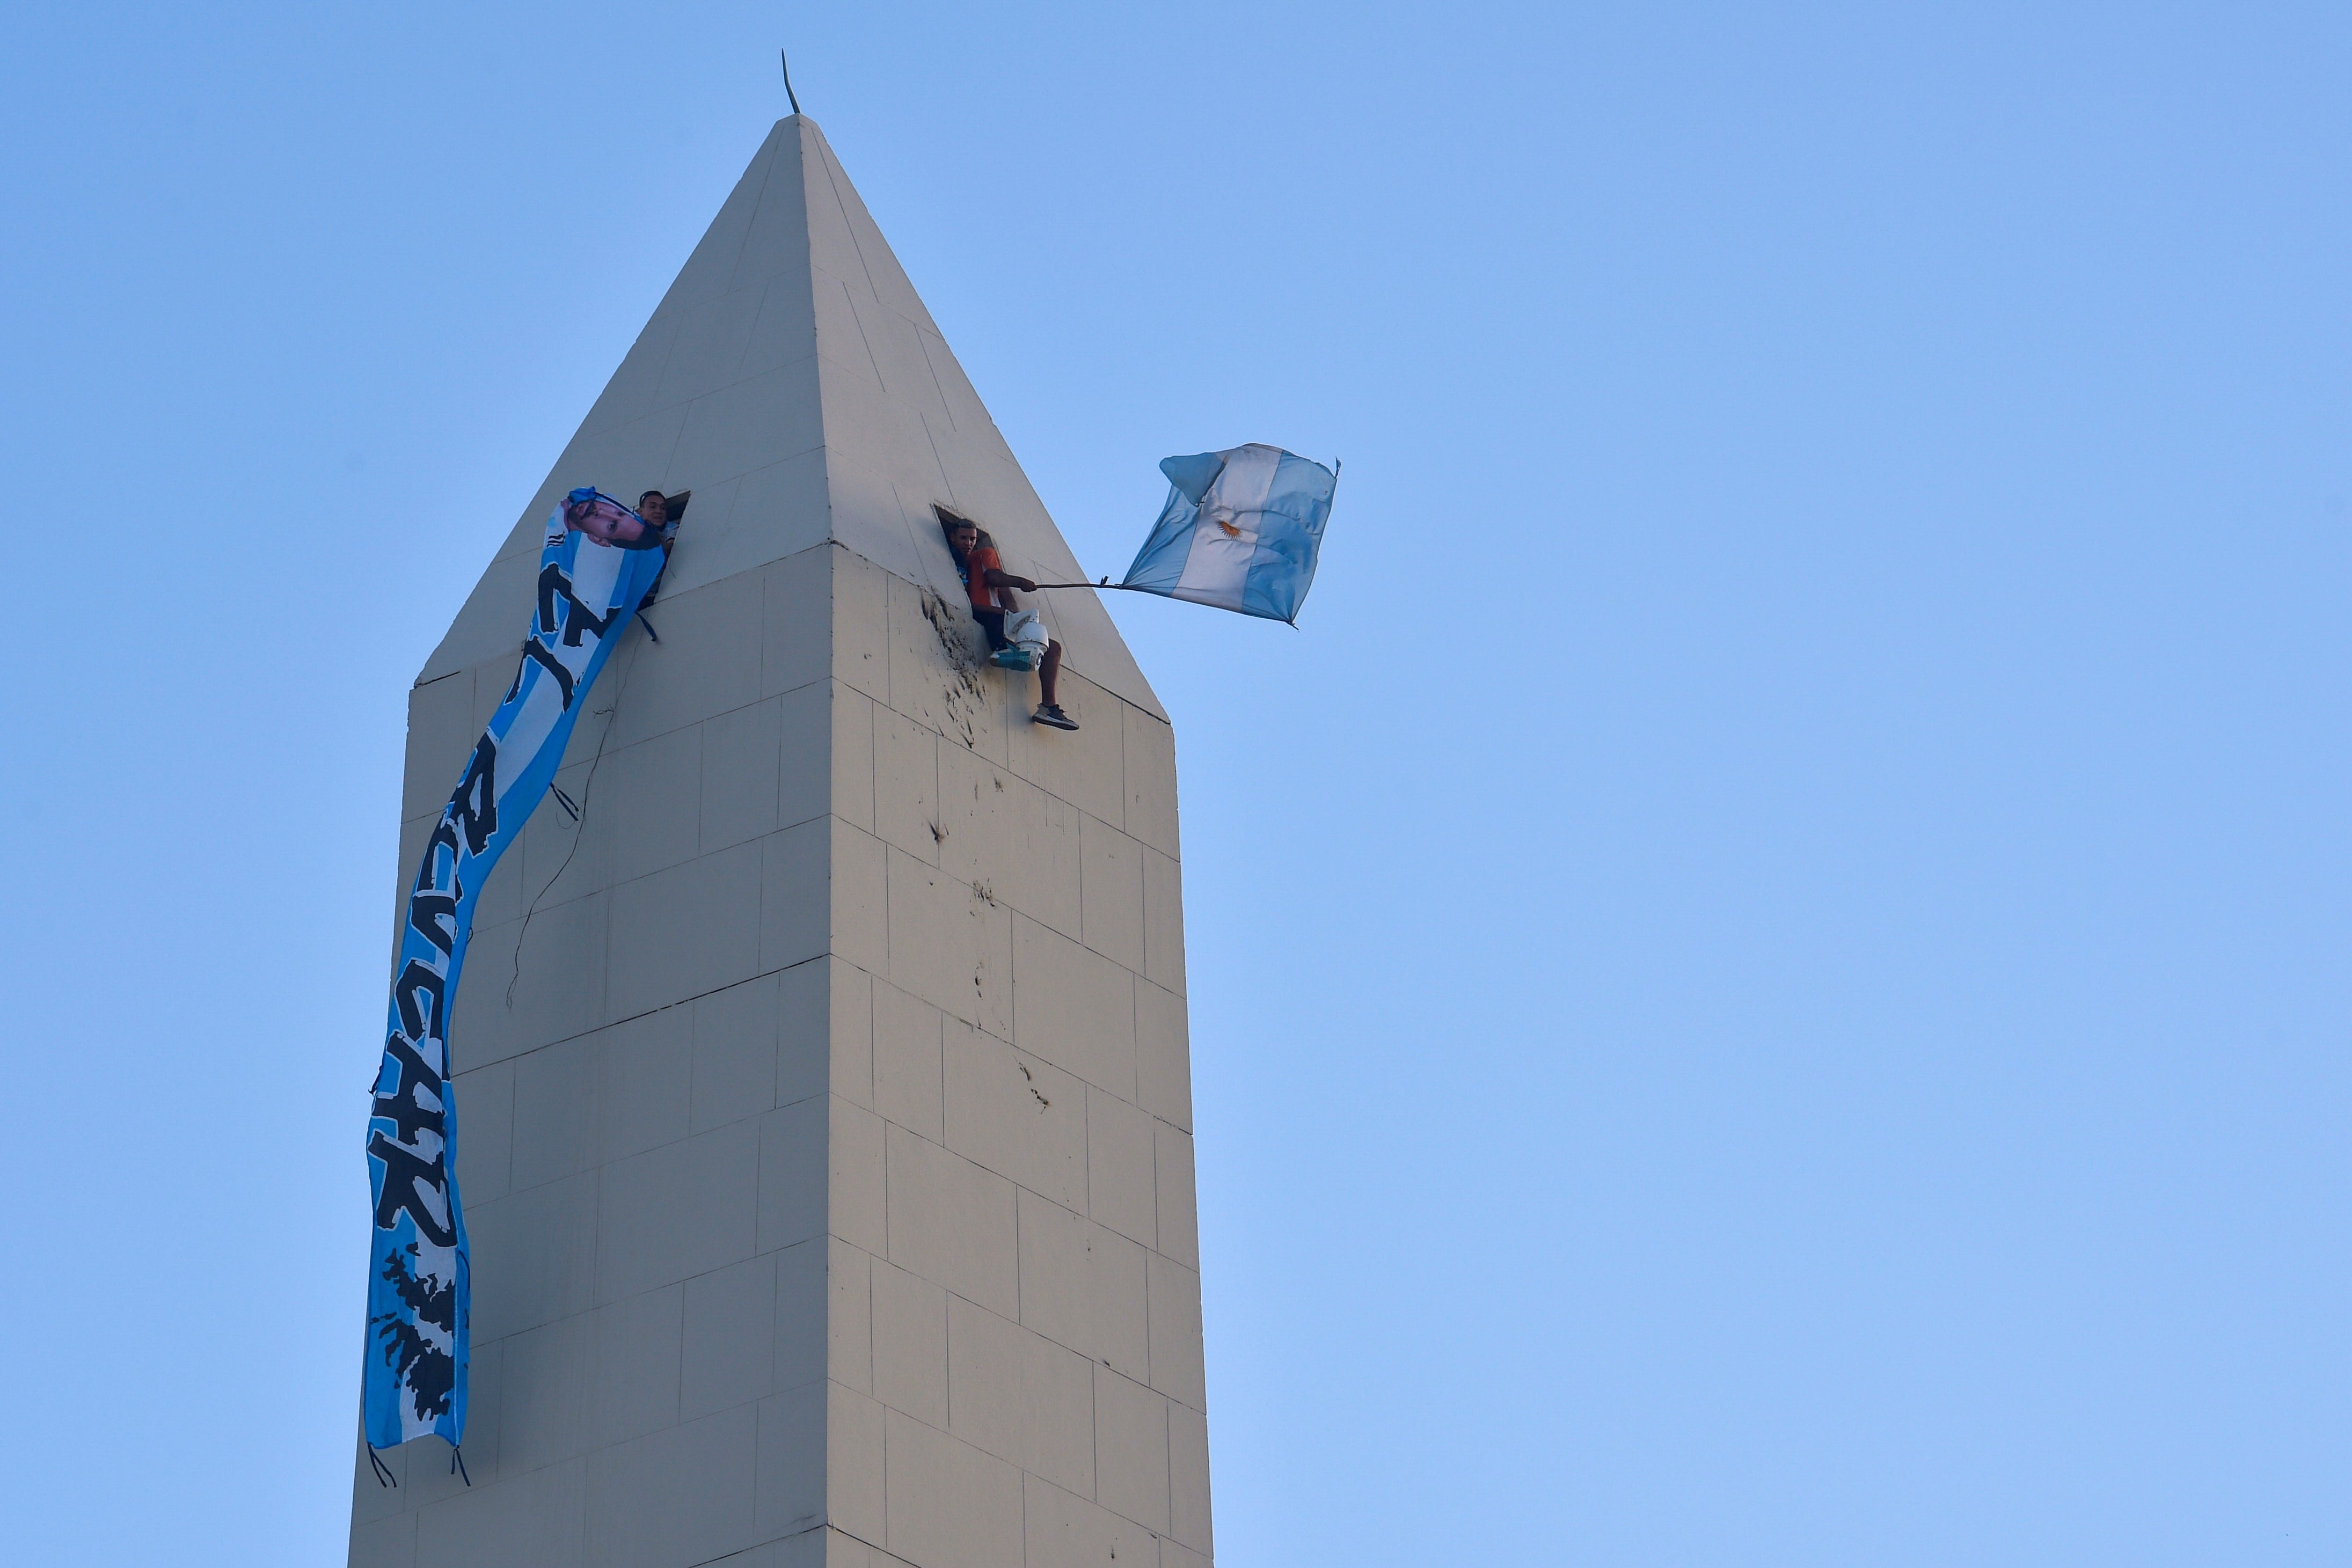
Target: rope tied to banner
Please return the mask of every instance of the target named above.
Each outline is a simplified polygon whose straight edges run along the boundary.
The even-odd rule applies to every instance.
[[[505,998],[507,1006],[511,1009],[520,977],[520,951],[530,925],[541,901],[567,871],[585,834],[584,811],[602,758],[617,720],[610,716],[615,715],[640,654],[633,654],[614,691],[613,702],[602,709],[591,709],[592,713],[607,720],[583,780],[577,806],[551,784],[551,789],[572,813],[572,821],[580,827],[562,862],[534,896],[518,935],[512,970]]]
[[[373,1446],[362,1443],[380,1489],[389,1488],[396,1490],[399,1484],[397,1479],[384,1464]]]

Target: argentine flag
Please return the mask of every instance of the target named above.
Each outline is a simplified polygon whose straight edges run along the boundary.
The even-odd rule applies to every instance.
[[[1167,506],[1120,585],[1292,624],[1311,583],[1337,479],[1336,471],[1269,444],[1250,444],[1226,451],[1166,459],[1159,465],[1172,484]]]

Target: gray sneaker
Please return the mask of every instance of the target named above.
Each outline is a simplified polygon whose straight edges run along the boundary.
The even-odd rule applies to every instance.
[[[1033,716],[1034,722],[1060,729],[1073,731],[1077,730],[1080,727],[1066,714],[1058,705],[1040,705]]]

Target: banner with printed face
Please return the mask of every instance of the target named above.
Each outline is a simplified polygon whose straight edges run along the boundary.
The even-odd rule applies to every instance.
[[[366,1139],[374,1219],[363,1399],[366,1441],[382,1448],[433,1433],[460,1444],[466,1416],[469,1279],[466,1234],[455,1171],[457,1124],[448,1035],[477,894],[551,785],[586,694],[667,559],[662,528],[594,490],[574,490],[550,517],[532,617],[514,682],[473,750],[425,847],[407,903],[383,1052]]]

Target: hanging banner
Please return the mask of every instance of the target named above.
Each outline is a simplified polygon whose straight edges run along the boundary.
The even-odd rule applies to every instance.
[[[407,905],[366,1145],[374,1207],[363,1406],[366,1441],[383,1448],[433,1433],[458,1446],[466,1416],[469,1281],[465,1227],[454,1168],[457,1130],[447,1039],[476,900],[490,872],[551,786],[584,697],[667,559],[663,528],[609,497],[574,489],[551,516],[537,584],[537,604],[513,684],[478,740],[426,844]]]

